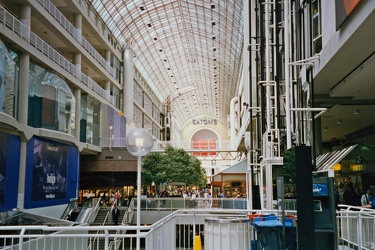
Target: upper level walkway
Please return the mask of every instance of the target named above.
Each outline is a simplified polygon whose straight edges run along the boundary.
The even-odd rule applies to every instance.
[[[230,249],[255,249],[253,245],[261,240],[254,224],[256,223],[248,218],[262,215],[265,221],[273,220],[277,226],[282,226],[283,218],[292,218],[292,222],[285,220],[285,227],[279,227],[278,231],[288,229],[289,241],[286,241],[290,249],[297,249],[296,244],[297,235],[298,219],[294,210],[285,210],[285,214],[278,210],[249,210],[245,207],[225,206],[223,202],[223,207],[210,206],[210,204],[216,204],[223,199],[211,200],[213,203],[206,203],[206,199],[196,199],[193,206],[174,210],[172,206],[157,205],[164,201],[156,198],[151,200],[142,200],[142,215],[149,213],[157,214],[161,211],[169,211],[168,215],[150,225],[143,224],[140,228],[131,224],[135,204],[130,204],[127,215],[123,217],[121,225],[117,226],[111,225],[101,225],[86,223],[75,223],[71,225],[0,225],[0,249],[20,249],[24,250],[49,249],[136,249],[136,240],[138,236],[141,240],[141,249],[163,250],[184,249],[192,249],[194,245],[194,240],[198,236],[205,250],[210,249],[220,250],[229,249],[228,245],[235,248]],[[374,249],[375,243],[374,229],[375,221],[375,210],[345,206],[340,206],[340,210],[336,210],[337,220],[339,249],[352,249],[367,250]],[[94,204],[93,210],[100,209],[97,204]],[[151,205],[150,201],[156,202],[156,206]],[[177,203],[170,201],[169,205]],[[141,233],[136,233],[139,228]],[[179,206],[183,204],[179,200]],[[219,221],[218,225],[214,221]]]

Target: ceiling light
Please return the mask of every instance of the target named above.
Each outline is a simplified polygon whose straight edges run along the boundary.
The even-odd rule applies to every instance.
[[[359,110],[354,110],[354,114],[357,115],[359,114]]]
[[[343,122],[340,120],[341,119],[337,120],[337,124],[341,124]]]
[[[328,127],[325,127],[323,131],[326,132],[328,131]]]

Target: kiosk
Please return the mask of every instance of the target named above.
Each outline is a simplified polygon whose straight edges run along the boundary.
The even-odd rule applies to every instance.
[[[334,197],[334,180],[333,170],[329,170],[328,172],[313,172],[313,205],[314,213],[315,235],[315,249],[327,249],[338,250],[338,244],[336,222],[336,209]]]

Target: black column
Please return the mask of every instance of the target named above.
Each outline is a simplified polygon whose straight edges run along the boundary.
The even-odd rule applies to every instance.
[[[307,146],[295,146],[295,162],[296,180],[297,202],[298,240],[297,245],[298,249],[309,250],[315,250],[315,233],[314,218],[313,203],[312,180],[312,168],[311,147]]]

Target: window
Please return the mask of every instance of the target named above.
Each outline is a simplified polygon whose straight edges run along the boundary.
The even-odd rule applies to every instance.
[[[320,52],[322,48],[321,19],[321,14],[320,16],[321,11],[320,6],[321,8],[320,0],[313,0],[311,8],[312,10],[311,16],[312,20],[311,19],[312,25],[312,53],[313,55]]]
[[[72,112],[75,108],[75,98],[71,90],[67,84],[62,78],[46,69],[36,64],[31,62],[30,65],[29,90],[28,111],[28,125],[37,128],[42,128],[73,134],[74,123],[72,122],[74,119]]]

